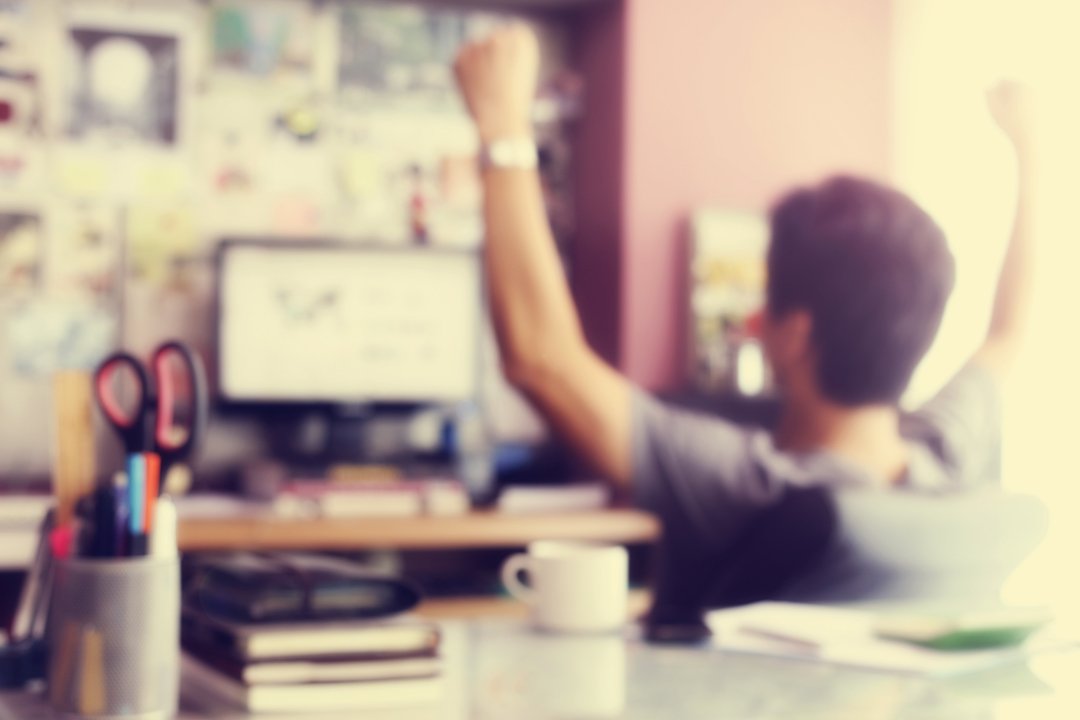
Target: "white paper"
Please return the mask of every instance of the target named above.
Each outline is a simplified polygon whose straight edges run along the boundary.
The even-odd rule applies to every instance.
[[[942,652],[878,638],[873,634],[874,613],[865,610],[784,603],[759,603],[754,605],[709,613],[707,623],[714,634],[714,644],[721,650],[795,659],[811,660],[864,669],[930,676],[946,676],[972,672],[1023,658],[1037,653],[1076,645],[1044,631],[1022,646],[984,650]]]

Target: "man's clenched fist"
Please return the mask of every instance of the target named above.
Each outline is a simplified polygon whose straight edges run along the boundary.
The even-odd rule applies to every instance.
[[[481,140],[487,142],[499,139],[528,137],[532,135],[530,113],[537,86],[539,67],[539,51],[537,39],[533,32],[524,25],[516,24],[499,30],[487,38],[467,45],[461,50],[455,64],[455,71],[464,100],[476,124]]]

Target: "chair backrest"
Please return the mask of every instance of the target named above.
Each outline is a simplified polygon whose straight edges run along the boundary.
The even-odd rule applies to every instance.
[[[1038,546],[1047,529],[1046,507],[1034,497],[991,490],[941,495],[863,490],[844,490],[835,494],[844,541],[853,549],[861,564],[882,570],[890,580],[879,589],[883,598],[916,598],[962,600],[966,598],[995,599],[1012,571]]]

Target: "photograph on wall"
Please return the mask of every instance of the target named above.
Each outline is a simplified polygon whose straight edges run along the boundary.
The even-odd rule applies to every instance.
[[[43,142],[45,134],[43,73],[41,69],[42,59],[38,51],[42,33],[29,4],[24,2],[0,2],[0,189],[10,192],[33,191],[41,186],[43,179]]]
[[[41,71],[33,51],[34,36],[17,24],[4,22],[0,15],[0,130],[17,132],[24,136],[41,136],[44,131],[43,113],[44,108]]]
[[[0,299],[21,297],[34,292],[40,287],[42,276],[42,255],[44,247],[44,227],[40,215],[32,212],[0,210]]]
[[[765,302],[766,254],[768,233],[765,219],[756,213],[709,209],[696,211],[692,217],[689,256],[689,352],[692,380],[695,386],[704,391],[758,394],[766,390],[767,381],[760,343],[759,316]]]
[[[22,377],[46,377],[61,369],[80,369],[91,370],[110,352],[115,349],[119,330],[115,308],[69,299],[60,299],[42,296],[35,298],[8,316],[6,332],[12,371]]]
[[[179,262],[192,256],[198,249],[199,238],[197,217],[192,206],[185,203],[166,203],[143,203],[126,209],[124,227],[127,245],[127,275],[132,278],[160,284],[168,282]]]
[[[121,293],[121,253],[120,211],[112,205],[92,202],[82,202],[53,208],[50,214],[51,223],[47,264],[49,296],[83,300],[100,304],[118,303]]]
[[[44,178],[43,122],[41,96],[37,74],[7,74],[0,65],[0,188],[9,192],[32,192],[41,188]]]
[[[269,78],[309,72],[312,66],[315,34],[313,4],[305,0],[217,0],[211,8],[212,56],[214,70],[237,72],[257,77]]]
[[[470,15],[467,11],[409,5],[394,5],[349,3],[340,10],[338,80],[341,87],[373,94],[448,104],[456,99],[452,69],[453,59],[468,35]]]
[[[19,19],[29,16],[31,9],[31,0],[2,0],[0,3],[0,19],[9,17]]]
[[[74,139],[171,145],[177,143],[179,132],[180,43],[177,36],[157,31],[136,31],[74,26],[68,32],[68,111],[67,132]]]

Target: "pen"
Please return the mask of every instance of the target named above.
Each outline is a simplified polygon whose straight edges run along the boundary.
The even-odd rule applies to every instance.
[[[50,542],[52,531],[55,527],[57,511],[50,508],[41,522],[33,563],[28,570],[10,626],[10,639],[17,643],[36,637],[44,637],[37,632],[42,629],[49,599],[49,591],[52,567]]]
[[[101,524],[98,517],[99,507],[97,492],[79,498],[76,504],[75,533],[73,538],[72,555],[78,557],[93,557],[95,553],[95,547],[99,530]]]
[[[128,555],[133,557],[146,555],[147,549],[147,542],[145,522],[146,496],[146,465],[144,456],[140,453],[134,453],[128,456],[128,482],[127,495],[129,503],[129,534]]]
[[[150,555],[156,558],[175,558],[178,552],[177,541],[177,513],[175,505],[168,497],[163,497],[157,502],[155,509],[154,530],[150,539]]]
[[[123,557],[127,555],[128,549],[128,544],[127,540],[130,514],[127,491],[128,482],[125,473],[118,473],[113,477],[112,491],[114,498],[115,519],[112,525],[113,536],[111,545],[113,557]]]
[[[94,492],[93,515],[93,525],[87,555],[94,558],[103,558],[115,556],[115,525],[117,521],[116,502],[115,494],[110,486],[101,486]]]
[[[76,535],[76,529],[74,525],[74,520],[66,524],[58,526],[49,533],[49,543],[54,558],[59,559],[66,559],[72,556],[73,547]]]
[[[144,530],[149,537],[155,529],[154,523],[155,509],[159,497],[161,457],[158,454],[151,452],[143,453],[145,465],[145,497]]]

